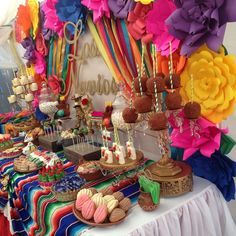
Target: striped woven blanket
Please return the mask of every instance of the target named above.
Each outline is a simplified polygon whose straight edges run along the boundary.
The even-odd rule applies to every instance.
[[[39,235],[44,236],[48,235],[53,236],[70,236],[79,235],[80,232],[89,227],[89,226],[77,220],[72,211],[73,202],[58,202],[49,190],[42,189],[39,185],[37,172],[26,174],[20,174],[14,171],[13,166],[13,160],[0,160],[0,176],[7,174],[11,177],[10,178],[7,191],[5,192],[0,191],[0,210],[3,210],[9,200],[10,207],[11,219],[12,219],[11,223],[15,234],[20,236],[27,235],[34,236]],[[87,183],[87,187],[95,187],[97,190],[111,185],[125,179],[127,175],[133,175],[137,170],[137,169],[129,172],[118,173],[119,175],[111,173],[98,180]],[[127,196],[131,198],[133,203],[137,203],[137,198],[139,191],[139,186],[137,182],[130,183],[123,186],[120,190]],[[63,153],[58,153],[59,157],[64,161],[64,168],[68,175],[75,175],[74,168],[76,167],[71,163],[66,160]],[[138,170],[142,170],[153,161],[145,159],[138,167]]]

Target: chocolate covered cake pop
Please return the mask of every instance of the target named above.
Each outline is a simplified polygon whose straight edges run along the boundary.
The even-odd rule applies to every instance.
[[[122,116],[126,124],[127,123],[135,123],[138,117],[138,115],[135,109],[133,108],[128,107],[124,109],[122,113]]]
[[[184,107],[183,112],[184,110],[184,114],[187,119],[196,119],[200,116],[201,112],[201,107],[199,103],[195,102],[188,102]]]
[[[153,130],[157,131],[162,130],[167,128],[167,119],[165,115],[166,114],[161,112],[159,113],[155,113],[152,115],[151,116],[148,122],[150,129]]]
[[[180,95],[178,91],[173,91],[175,92],[171,92],[167,94],[166,99],[166,105],[168,110],[176,110],[181,108],[182,98]]]
[[[138,77],[134,79],[134,86],[136,93],[140,93],[142,88],[142,93],[143,92],[146,92],[147,90],[146,83],[148,79],[148,77],[146,76],[142,76],[140,80],[141,80],[141,85],[142,87],[140,90],[140,85]]]
[[[157,93],[160,93],[164,91],[165,89],[165,85],[164,74],[160,73],[158,73],[158,74],[155,78],[151,78],[147,80],[146,84],[147,90],[149,93],[154,94],[155,91],[154,86],[154,82],[156,82],[157,88]]]
[[[134,106],[137,112],[140,113],[146,113],[151,111],[152,105],[152,98],[146,95],[142,95],[144,96],[136,97],[134,101]]]
[[[165,79],[165,84],[168,90],[169,89],[175,89],[179,88],[181,84],[180,83],[180,79],[179,75],[175,74],[172,74],[172,78],[173,88],[171,88],[171,82],[170,75],[167,75]]]

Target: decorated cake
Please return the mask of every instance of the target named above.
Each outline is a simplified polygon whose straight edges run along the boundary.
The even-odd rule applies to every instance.
[[[74,208],[74,212],[77,217],[81,220],[85,220],[87,224],[101,224],[118,223],[122,221],[127,215],[128,210],[131,208],[132,204],[129,198],[124,197],[124,193],[120,192],[105,194],[101,191],[97,193],[93,193],[91,189],[83,189],[78,192],[77,197]]]
[[[9,134],[0,134],[0,151],[6,150],[7,149],[13,147],[13,141],[11,139],[11,135]]]

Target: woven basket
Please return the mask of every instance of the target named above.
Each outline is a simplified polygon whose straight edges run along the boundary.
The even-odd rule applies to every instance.
[[[53,188],[52,186],[51,191],[56,199],[58,200],[56,201],[64,202],[75,201],[77,197],[77,193],[78,193],[80,189],[72,191],[64,192],[57,192],[54,190],[54,186]]]

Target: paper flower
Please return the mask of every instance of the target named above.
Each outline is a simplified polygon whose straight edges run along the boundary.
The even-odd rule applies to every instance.
[[[63,30],[64,24],[61,20],[60,22],[58,15],[57,17],[55,6],[57,2],[57,0],[46,0],[42,6],[42,10],[44,11],[45,15],[45,21],[44,26],[47,28],[52,30],[57,33],[61,38],[63,35]]]
[[[142,3],[137,3],[135,6],[134,10],[129,13],[128,18],[128,30],[129,32],[133,37],[136,40],[143,39],[141,40],[145,43],[149,43],[152,40],[153,36],[152,34],[148,34],[146,31],[146,18],[148,13],[152,8],[152,4],[146,5],[140,4]]]
[[[128,14],[132,9],[133,11],[134,5],[135,7],[135,2],[132,0],[108,0],[108,5],[110,9],[113,13],[115,17],[123,19],[126,19],[128,15]]]
[[[153,9],[148,12],[146,22],[146,28],[147,32],[153,34],[154,37],[153,40],[157,47],[157,50],[161,52],[162,55],[164,55],[168,56],[170,52],[169,45],[170,41],[172,44],[172,52],[176,51],[178,49],[180,41],[171,35],[170,34],[167,27],[165,23],[165,21],[170,15],[170,14],[176,10],[176,7],[172,1],[173,0],[158,0],[153,3]]]
[[[184,149],[184,153],[183,158],[185,160],[187,159],[197,151],[200,151],[201,154],[205,156],[210,157],[214,152],[220,148],[221,134],[227,132],[227,130],[220,129],[216,127],[217,126],[204,118],[200,118],[195,122],[196,134],[192,136],[192,133],[190,125],[189,120],[183,118],[183,114],[179,114],[184,120],[182,128],[184,129],[181,133],[179,127],[176,127],[175,123],[170,118],[169,120],[173,129],[170,137],[172,142],[171,146]]]
[[[190,76],[193,75],[193,81],[194,87],[193,96],[193,100],[197,102],[201,105],[201,114],[206,118],[214,123],[219,123],[233,113],[236,100],[236,65],[234,57],[229,55],[224,55],[224,51],[222,47],[220,53],[216,53],[208,48],[204,45],[195,53],[189,58],[185,68],[181,76],[181,88],[180,92],[184,102],[190,101],[192,91],[191,90],[191,85]]]
[[[198,176],[208,180],[215,184],[221,192],[226,200],[229,201],[233,199],[235,199],[235,187],[234,178],[232,177],[236,177],[236,162],[235,162],[226,156],[222,154],[218,151],[217,151],[213,154],[212,154],[211,158],[208,158],[201,154],[202,153],[197,152],[188,159],[187,162],[192,168],[194,174]]]
[[[30,64],[35,62],[36,58],[35,53],[35,49],[33,41],[31,37],[28,37],[24,39],[21,43],[21,45],[22,45],[25,50],[26,48],[26,50],[23,57],[24,57],[24,59],[28,60],[28,61]]]
[[[173,65],[174,71],[176,74],[180,74],[183,70],[186,62],[186,57],[182,56],[180,56],[179,49],[172,54],[173,61]],[[159,52],[158,59],[158,71],[164,73],[166,75],[170,74],[169,73],[169,67],[168,63],[169,61],[169,57],[160,55],[160,53]]]
[[[53,30],[46,28],[45,27],[45,14],[43,10],[42,11],[42,7],[43,5],[41,1],[40,6],[40,26],[44,39],[48,41],[49,40],[51,39],[49,38],[55,34],[53,31]]]
[[[87,12],[86,14],[86,9],[81,3],[81,1],[75,0],[58,0],[56,4],[56,11],[58,16],[61,21],[66,22],[70,21],[76,24],[79,19],[81,19],[84,27],[86,19]],[[74,28],[71,24],[70,26],[69,24],[68,29],[73,36],[74,34],[75,29]]]
[[[32,32],[33,34],[33,38],[35,38],[38,30],[39,22],[39,5],[38,0],[27,0],[27,4],[29,8],[30,14],[30,19],[32,23],[33,28]]]
[[[44,74],[42,75],[46,74],[46,62],[44,58],[40,53],[35,50],[36,61],[35,62],[35,72],[38,74]]]
[[[153,2],[155,0],[135,0],[135,2],[140,2],[142,4],[147,5]]]
[[[28,6],[19,5],[16,17],[16,22],[15,26],[17,34],[17,41],[20,43],[22,40],[30,35],[30,29],[32,25],[30,19],[30,10]]]
[[[43,33],[39,33],[36,38],[35,43],[37,51],[43,56],[47,56],[48,54],[48,49],[45,43],[44,38],[42,34]]]
[[[189,56],[197,49],[202,45],[206,43],[209,48],[217,52],[222,43],[227,22],[231,22],[236,20],[236,5],[234,1],[230,0],[187,0],[175,0],[176,5],[178,9],[168,18],[166,22],[169,27],[169,32],[176,38],[180,39],[183,43],[181,49],[181,55],[185,55]]]
[[[82,4],[88,8],[89,10],[93,11],[93,20],[95,23],[105,15],[106,17],[110,18],[110,11],[108,5],[108,0],[82,0]]]
[[[54,76],[50,76],[48,79],[48,84],[51,89],[55,95],[58,95],[61,91],[61,87],[60,82],[57,76],[53,75]]]

